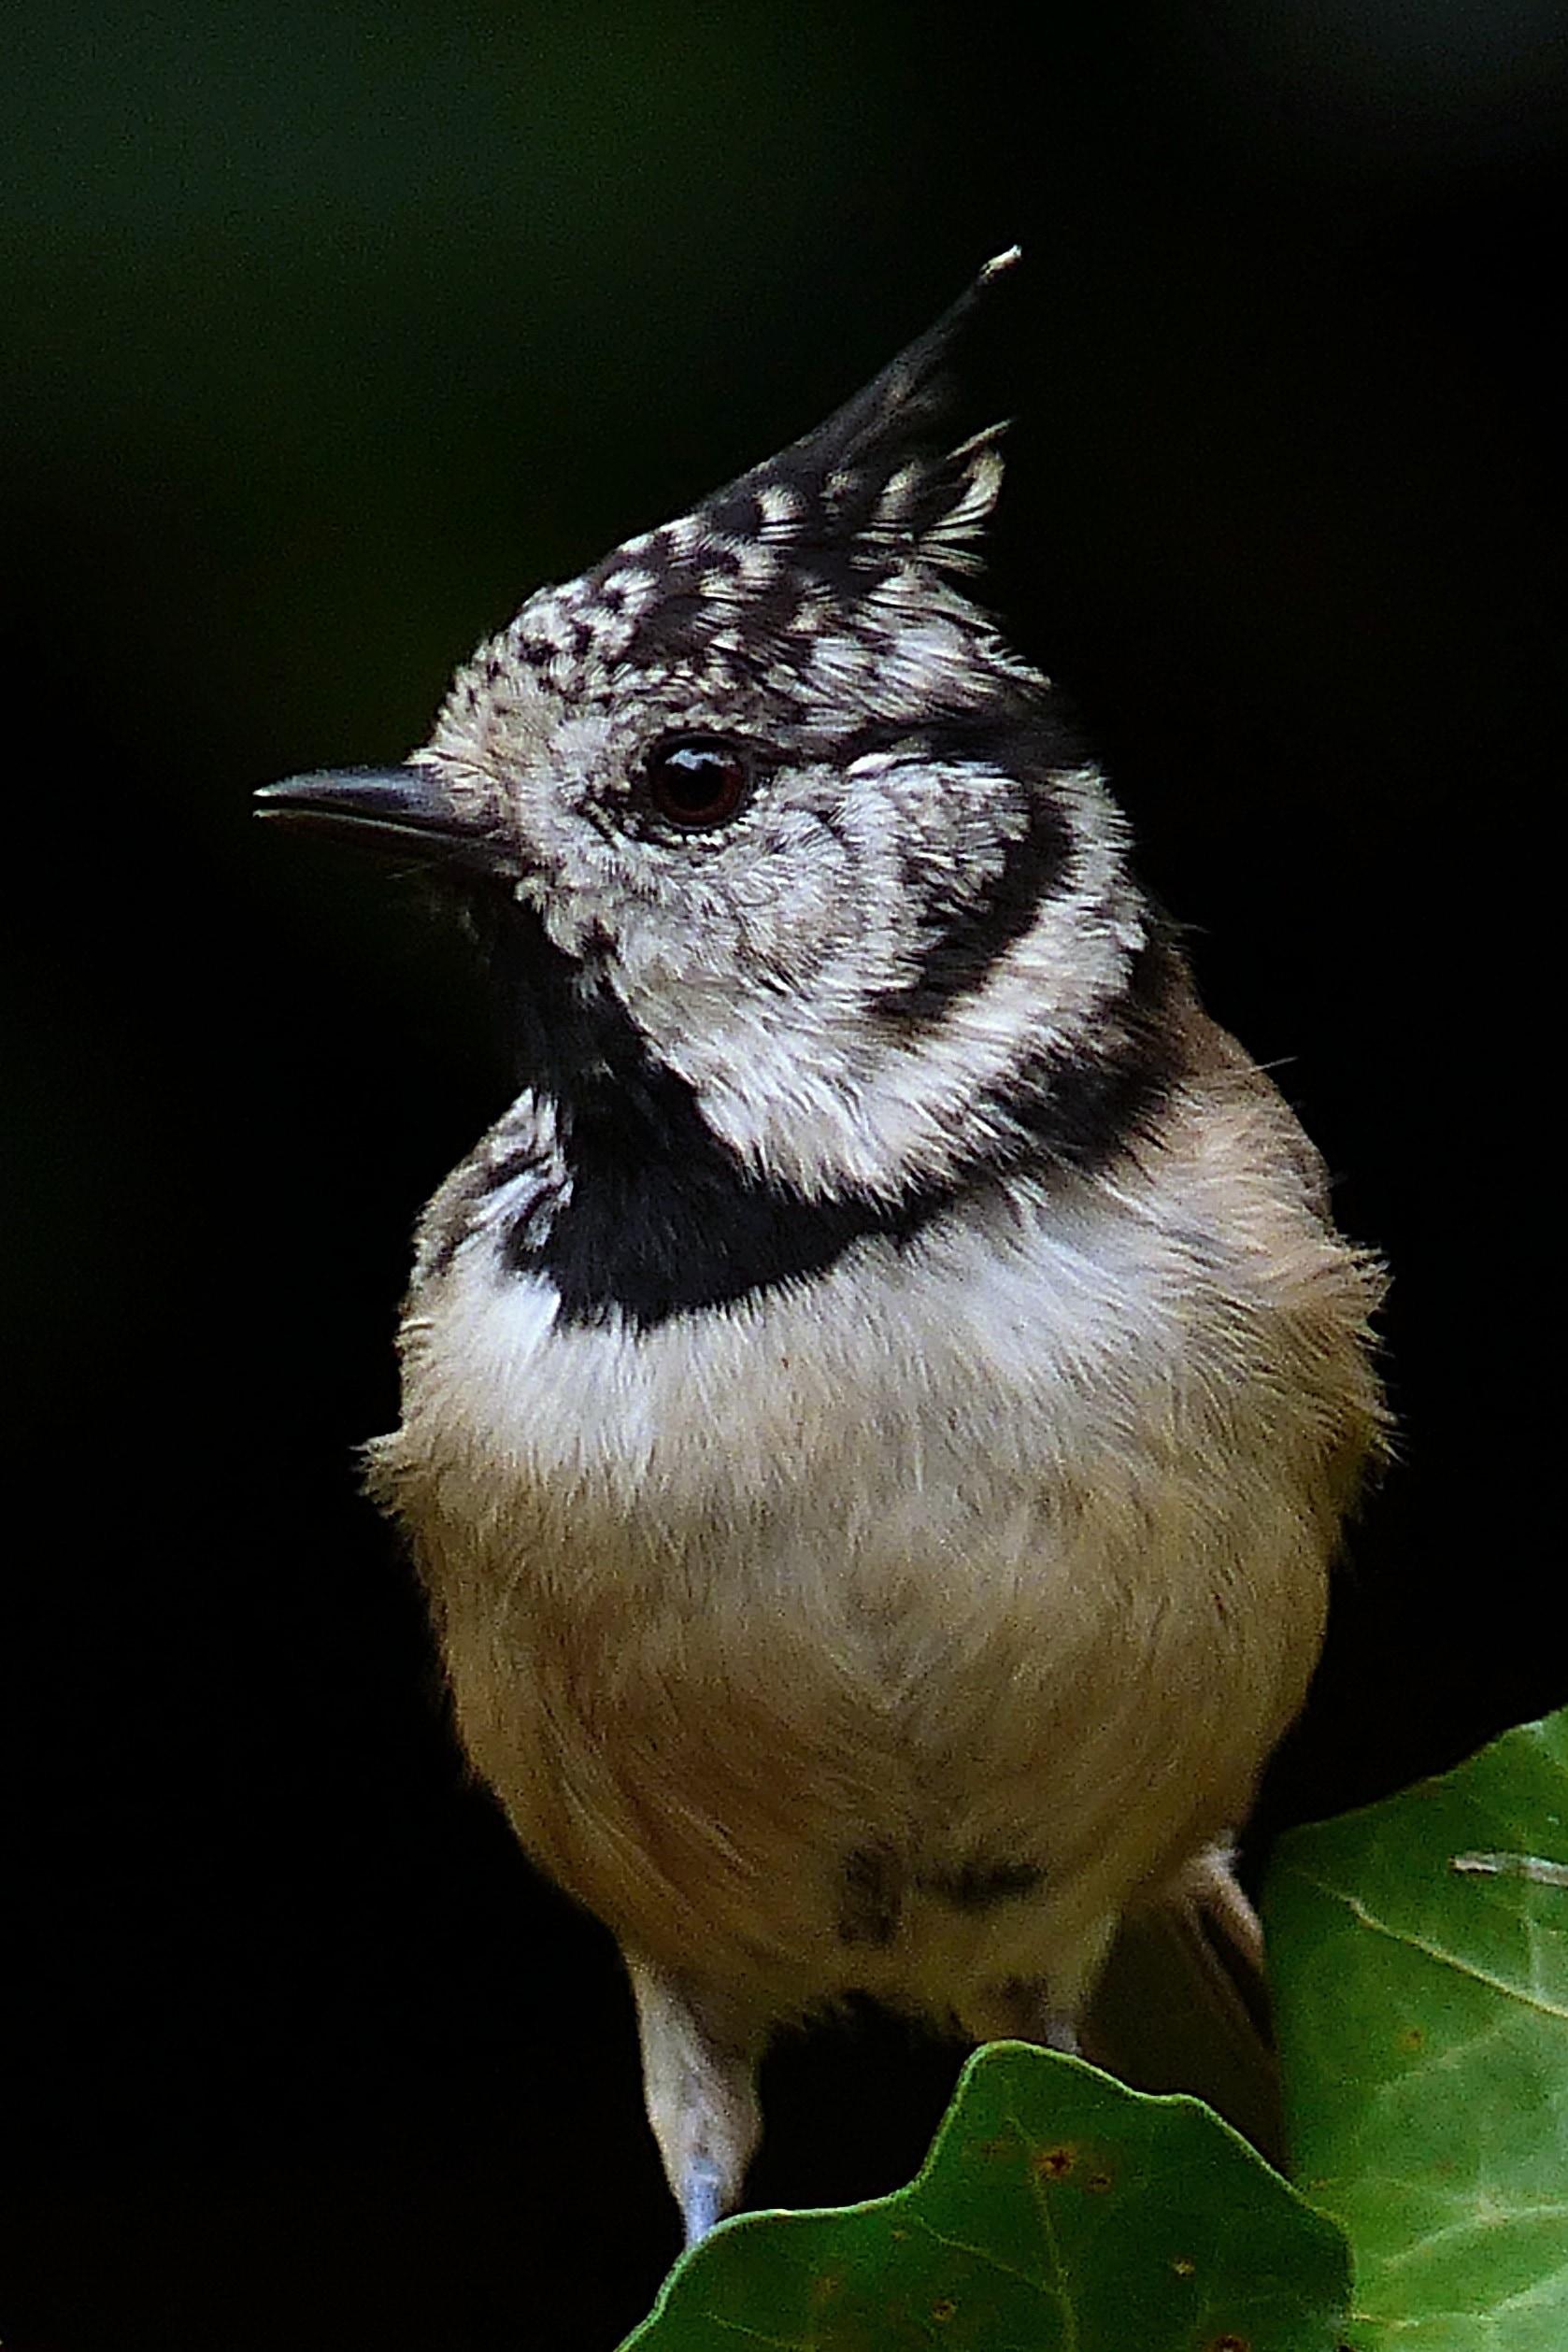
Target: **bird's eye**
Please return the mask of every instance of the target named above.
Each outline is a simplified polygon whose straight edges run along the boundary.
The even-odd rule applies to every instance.
[[[724,737],[693,735],[669,738],[654,748],[646,764],[649,791],[653,808],[665,820],[683,829],[695,830],[723,825],[737,814],[745,800],[750,778],[750,764],[741,748]]]

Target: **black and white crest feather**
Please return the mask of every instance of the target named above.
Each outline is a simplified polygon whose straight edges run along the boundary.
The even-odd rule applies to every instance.
[[[938,435],[955,391],[955,355],[975,311],[1017,255],[1000,256],[942,319],[823,424],[673,520],[621,546],[571,584],[532,599],[516,624],[517,648],[549,670],[561,657],[657,664],[661,658],[761,671],[777,656],[846,640],[902,574],[913,569],[959,575],[978,568],[978,538],[1001,488],[1000,423],[949,449]],[[874,644],[877,632],[868,625],[857,633]]]

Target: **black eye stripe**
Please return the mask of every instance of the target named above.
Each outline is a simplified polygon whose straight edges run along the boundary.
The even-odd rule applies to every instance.
[[[665,821],[682,829],[698,830],[721,825],[732,820],[745,804],[752,777],[752,762],[746,748],[733,739],[716,734],[692,734],[667,738],[649,752],[645,769],[649,797],[654,810]]]

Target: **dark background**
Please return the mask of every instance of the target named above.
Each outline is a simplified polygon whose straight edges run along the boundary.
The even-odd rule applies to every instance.
[[[1568,1695],[1555,1536],[1554,1319],[1559,870],[1543,825],[1561,775],[1559,333],[1563,47],[1547,0],[1048,9],[1035,50],[984,8],[701,0],[677,9],[404,0],[42,1],[7,21],[0,282],[7,979],[1,1013],[10,1174],[5,1775],[1,2333],[9,2352],[467,2352],[611,2346],[647,2307],[675,2233],[638,2103],[629,2005],[606,1938],[534,1878],[454,1759],[408,1571],[355,1490],[352,1447],[393,1418],[392,1322],[415,1208],[499,1106],[501,1077],[462,950],[413,894],[341,851],[263,833],[247,813],[254,784],[301,767],[395,758],[422,736],[451,665],[522,600],[810,425],[945,304],[988,252],[1024,240],[1005,405],[1020,418],[991,589],[1018,635],[1070,688],[1137,821],[1155,888],[1188,920],[1209,1002],[1281,1076],[1335,1169],[1342,1219],[1394,1265],[1387,1338],[1404,1461],[1368,1519],[1313,1708],[1267,1792],[1264,1827],[1373,1797]],[[908,2174],[934,2120],[952,2060],[876,2026],[780,2054],[758,2199],[869,2194]]]

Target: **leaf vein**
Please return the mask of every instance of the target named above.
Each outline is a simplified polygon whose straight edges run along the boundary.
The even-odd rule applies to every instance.
[[[1407,1929],[1397,1929],[1376,1917],[1356,1894],[1312,1877],[1308,1882],[1328,1898],[1342,1903],[1361,1924],[1388,1939],[1419,1952],[1440,1963],[1541,2014],[1568,2023],[1568,2005],[1552,2002],[1466,1960],[1456,1953]]]

